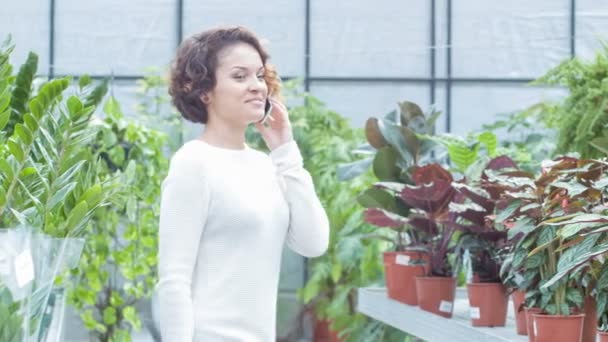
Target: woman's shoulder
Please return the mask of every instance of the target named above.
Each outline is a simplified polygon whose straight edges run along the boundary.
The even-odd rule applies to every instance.
[[[209,164],[205,160],[205,153],[200,153],[200,149],[191,141],[188,141],[175,151],[170,158],[169,174],[180,174],[189,173],[195,170],[195,172],[199,174],[205,170],[205,164]]]

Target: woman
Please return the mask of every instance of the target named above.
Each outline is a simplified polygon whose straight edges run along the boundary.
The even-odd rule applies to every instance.
[[[268,56],[253,33],[241,27],[213,29],[190,37],[179,48],[171,71],[170,92],[173,102],[185,119],[206,125],[201,137],[185,143],[172,158],[168,175],[163,182],[159,234],[159,279],[158,288],[161,334],[165,342],[196,341],[275,341],[275,314],[282,250],[285,243],[293,250],[306,257],[315,257],[324,253],[328,247],[329,231],[327,216],[315,192],[310,174],[303,168],[302,157],[293,136],[286,106],[278,101],[279,83],[274,69],[267,62]],[[250,148],[245,144],[245,129],[252,123],[260,132],[271,152],[267,154]],[[263,125],[266,98],[271,100],[273,110]]]

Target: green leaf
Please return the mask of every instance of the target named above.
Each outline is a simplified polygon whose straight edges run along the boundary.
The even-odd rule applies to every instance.
[[[95,184],[86,191],[82,196],[80,200],[82,201],[86,201],[89,207],[89,208],[93,208],[99,204],[103,198],[103,192],[102,194],[103,189],[101,185],[99,184]]]
[[[395,196],[391,194],[384,190],[377,187],[371,187],[356,198],[359,204],[366,208],[380,208],[385,209],[392,212],[396,212],[396,201]]]
[[[5,205],[6,203],[6,190],[5,192],[4,187],[0,186],[0,207]]]
[[[565,239],[573,236],[579,234],[579,232],[585,229],[590,228],[597,228],[602,227],[607,225],[607,223],[594,223],[585,222],[579,223],[569,224],[565,225],[558,231],[560,236]]]
[[[76,205],[72,210],[68,216],[67,221],[66,227],[68,231],[69,231],[79,226],[86,215],[88,211],[88,206],[86,201],[82,201]]]
[[[398,180],[400,170],[397,165],[398,152],[391,146],[387,146],[378,150],[373,163],[373,169],[374,173],[379,180],[384,181],[393,181]]]
[[[70,117],[73,118],[77,117],[82,111],[83,109],[83,105],[81,101],[76,96],[72,96],[68,99],[67,103],[68,109],[70,113]]]
[[[141,327],[141,322],[137,314],[137,312],[133,306],[127,306],[123,309],[122,313],[124,318],[135,330],[139,330]]]
[[[23,150],[18,142],[19,141],[14,140],[14,138],[10,138],[7,142],[7,143],[9,150],[16,160],[20,162],[23,162],[25,157]]]
[[[0,170],[6,178],[11,179],[14,177],[14,172],[12,168],[7,159],[1,158],[0,159]]]
[[[337,283],[340,280],[341,276],[342,268],[340,263],[334,263],[332,267],[332,273],[331,271],[333,283]]]
[[[584,301],[584,297],[583,296],[582,291],[576,288],[569,288],[566,296],[568,301],[575,303],[577,307],[582,307]]]
[[[88,75],[82,75],[79,79],[78,83],[81,90],[83,89],[91,83],[92,81],[91,77]]]
[[[27,145],[33,144],[32,143],[33,139],[32,132],[26,127],[19,123],[15,125],[15,132],[21,139]]]
[[[505,221],[510,218],[513,213],[519,208],[520,205],[518,201],[511,203],[508,207],[503,210],[497,210],[497,216],[495,220],[497,222],[501,223]]]
[[[4,129],[9,121],[11,113],[10,109],[3,112],[0,111],[0,131]]]
[[[555,182],[551,184],[551,185],[556,187],[565,189],[568,191],[568,195],[572,197],[579,195],[589,189],[588,187],[581,184],[577,182],[568,183],[566,182]]]
[[[497,138],[495,134],[487,131],[482,133],[477,136],[478,141],[482,143],[486,148],[490,157],[496,157]]]
[[[29,106],[32,113],[37,120],[39,120],[42,118],[43,114],[44,107],[37,98],[35,98],[30,101]]]
[[[516,222],[515,226],[508,230],[508,238],[509,240],[514,238],[517,234],[522,233],[523,233],[524,238],[526,236],[535,229],[535,226],[533,221],[529,218],[522,218],[524,219],[520,219]]]
[[[116,310],[115,308],[110,306],[111,307],[106,307],[103,311],[103,320],[106,325],[113,325],[116,323],[117,319],[116,314]]]
[[[65,200],[70,193],[75,189],[78,184],[77,182],[72,182],[67,184],[62,188],[54,193],[50,199],[48,204],[48,208],[51,209],[55,207],[58,203],[65,201]]]
[[[29,113],[25,113],[23,117],[25,125],[31,132],[35,131],[39,128],[38,123],[32,114],[28,112]]]
[[[534,269],[538,268],[544,264],[545,260],[545,255],[542,253],[538,253],[526,259],[525,265],[526,269]]]

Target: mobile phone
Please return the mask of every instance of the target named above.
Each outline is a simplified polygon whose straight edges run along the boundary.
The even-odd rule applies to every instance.
[[[269,99],[267,97],[265,105],[265,109],[263,117],[259,122],[262,123],[264,123],[270,114],[272,110],[272,105]]]

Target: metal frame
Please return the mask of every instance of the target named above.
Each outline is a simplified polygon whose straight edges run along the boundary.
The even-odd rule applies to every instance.
[[[421,83],[429,85],[431,103],[435,103],[437,86],[446,87],[445,101],[446,105],[445,121],[447,133],[451,131],[452,103],[452,84],[457,83],[499,83],[506,84],[511,83],[522,84],[534,80],[526,78],[466,78],[452,77],[452,0],[447,0],[447,9],[445,15],[447,22],[446,77],[436,77],[436,21],[437,15],[436,10],[437,0],[430,0],[431,22],[429,36],[431,49],[429,54],[430,64],[430,77],[426,78],[412,77],[331,77],[311,76],[310,68],[311,62],[310,44],[311,36],[311,0],[305,0],[304,57],[304,85],[305,91],[309,91],[312,83],[317,82],[352,82],[395,83]],[[64,76],[55,74],[55,20],[56,0],[50,0],[49,63],[48,78]],[[576,51],[576,0],[570,0],[570,14],[569,18],[570,32],[570,56],[574,58]],[[183,37],[184,0],[176,0],[176,45],[180,44]],[[108,77],[120,81],[132,81],[142,78],[144,75],[93,75],[92,78],[96,79]],[[307,267],[305,267],[304,276],[304,282],[308,279]],[[287,80],[295,77],[287,76],[282,79]]]

